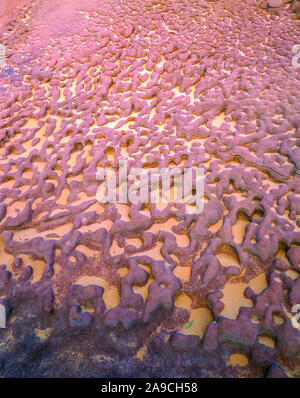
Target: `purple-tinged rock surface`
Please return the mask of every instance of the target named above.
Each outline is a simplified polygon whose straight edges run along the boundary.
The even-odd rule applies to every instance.
[[[6,377],[271,377],[300,376],[300,331],[292,326],[293,306],[300,303],[300,68],[292,67],[293,47],[300,43],[299,2],[221,0],[217,1],[192,0],[78,1],[15,0],[0,2],[0,43],[6,47],[5,70],[0,75],[0,293],[7,316],[7,328],[1,330],[0,375]],[[184,204],[157,206],[153,204],[99,204],[96,198],[98,169],[105,167],[117,172],[120,158],[129,159],[130,167],[203,167],[205,174],[205,205],[202,214],[186,214]],[[193,328],[185,328],[193,320]]]

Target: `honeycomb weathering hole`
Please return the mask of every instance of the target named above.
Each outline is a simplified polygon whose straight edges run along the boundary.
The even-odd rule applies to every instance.
[[[300,42],[299,1],[205,1],[99,0],[78,1],[2,0],[0,7],[0,269],[0,304],[5,307],[6,325],[0,336],[0,377],[228,377],[299,376],[300,366],[299,328],[294,327],[295,305],[300,304],[300,127],[299,110],[300,70],[298,48]],[[130,169],[150,170],[172,168],[186,169],[197,168],[204,171],[203,212],[187,214],[188,203],[132,203],[128,200],[118,203],[98,203],[99,173],[105,169],[116,176],[121,174],[119,160],[127,161]],[[171,185],[171,197],[175,199],[175,178]],[[190,192],[198,196],[194,184]],[[120,195],[121,183],[115,188]]]

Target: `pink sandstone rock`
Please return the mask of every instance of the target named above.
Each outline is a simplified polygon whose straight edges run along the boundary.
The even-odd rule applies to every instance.
[[[6,68],[0,72],[0,294],[8,315],[8,328],[1,331],[0,377],[258,377],[295,374],[300,362],[300,334],[291,324],[292,306],[299,301],[300,195],[300,70],[292,67],[293,46],[300,43],[299,2],[294,0],[290,7],[280,7],[281,1],[247,1],[231,0],[209,1],[129,0],[45,1],[2,1],[0,8],[0,41],[7,49]],[[96,197],[98,187],[97,170],[106,167],[118,173],[118,161],[127,157],[132,168],[200,167],[204,169],[205,202],[202,214],[187,214],[185,203],[169,204],[163,207],[152,204],[98,204]],[[204,309],[209,313],[207,319],[194,319],[199,327],[187,332],[185,328],[191,314]],[[233,366],[227,363],[230,356],[237,353],[247,358],[245,366]],[[251,284],[260,277],[258,286]]]

